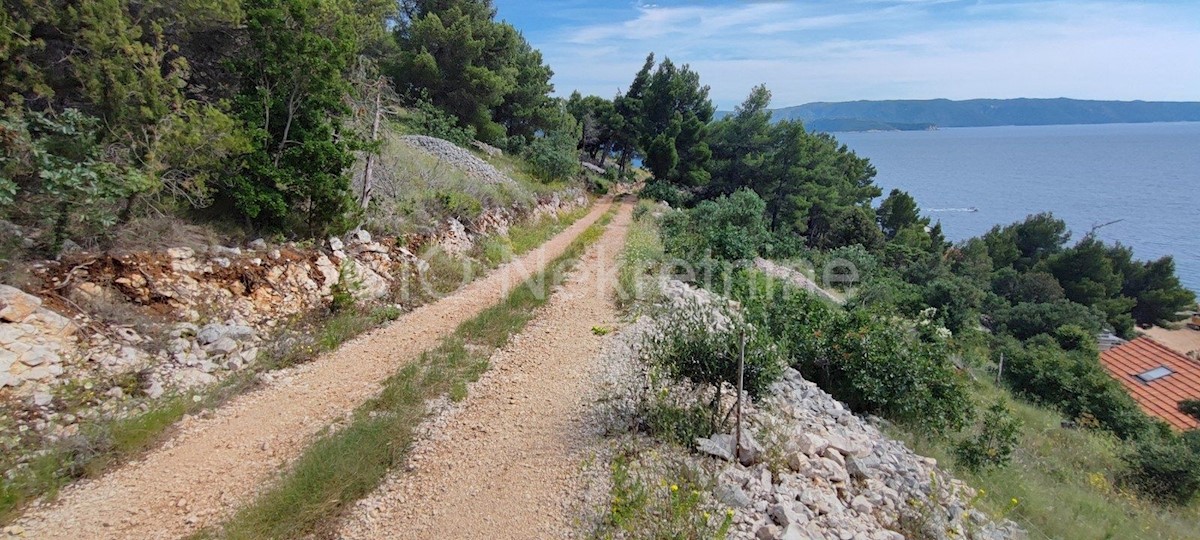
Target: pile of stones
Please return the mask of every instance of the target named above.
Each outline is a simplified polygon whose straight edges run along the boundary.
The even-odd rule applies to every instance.
[[[422,150],[447,163],[452,166],[460,169],[470,176],[488,184],[516,186],[516,182],[490,164],[451,142],[433,137],[414,135],[400,137],[402,142]]]

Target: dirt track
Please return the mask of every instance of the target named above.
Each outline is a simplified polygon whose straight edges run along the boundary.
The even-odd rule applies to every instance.
[[[599,204],[584,218],[523,258],[501,267],[450,296],[406,314],[391,325],[362,336],[311,363],[285,372],[265,388],[239,397],[214,412],[183,421],[178,432],[163,447],[96,480],[81,483],[64,490],[56,503],[30,509],[16,524],[28,538],[179,538],[221,521],[249,500],[311,442],[313,434],[342,418],[378,390],[383,379],[436,344],[462,322],[502,299],[508,292],[565,250],[572,240],[607,210],[610,204]]]
[[[600,241],[589,250],[576,270],[521,334],[492,358],[493,368],[472,388],[466,401],[451,411],[428,438],[419,442],[412,453],[408,472],[398,471],[373,495],[360,503],[342,526],[341,538],[500,539],[561,538],[570,536],[575,525],[569,507],[578,486],[575,477],[590,445],[600,436],[586,421],[595,375],[605,368],[596,362],[605,338],[592,333],[594,327],[611,327],[619,317],[613,299],[616,263],[631,217],[632,204],[625,203]]]

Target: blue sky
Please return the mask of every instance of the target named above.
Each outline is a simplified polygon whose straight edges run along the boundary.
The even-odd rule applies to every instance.
[[[559,95],[573,90],[610,97],[626,86],[650,51],[696,68],[722,109],[738,104],[755,84],[767,83],[778,107],[810,102],[873,99],[1064,97],[1088,99],[1200,100],[1200,0],[1124,2],[1094,0],[1006,1],[978,0],[693,0],[632,1],[628,0],[494,0],[500,17],[515,25],[543,53],[556,74],[554,81]]]

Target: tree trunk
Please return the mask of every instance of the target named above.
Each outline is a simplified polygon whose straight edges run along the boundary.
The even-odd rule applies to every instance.
[[[58,255],[66,238],[67,228],[69,221],[69,204],[64,200],[58,203],[57,214],[53,228],[52,241],[50,248],[52,255]]]
[[[374,153],[368,153],[364,169],[363,186],[360,205],[364,211],[368,208],[373,190],[373,177],[375,157]],[[377,141],[382,114],[381,103],[382,89],[379,85],[384,84],[381,79],[376,87],[375,106],[374,116],[371,135],[371,142]]]
[[[134,193],[128,196],[122,209],[117,218],[117,225],[125,225],[132,219],[133,211],[136,205],[136,201],[139,195],[138,193]]]

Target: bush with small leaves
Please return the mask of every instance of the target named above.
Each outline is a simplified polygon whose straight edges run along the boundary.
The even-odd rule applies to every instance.
[[[777,344],[792,366],[855,411],[878,414],[930,433],[959,429],[969,421],[974,413],[965,384],[956,373],[944,344],[921,342],[893,320],[881,317],[862,309],[845,311],[827,304],[808,292],[751,271],[738,273],[733,286],[733,297],[741,303],[747,320],[767,333]]]
[[[1184,413],[1197,419],[1200,420],[1200,399],[1190,399],[1179,402],[1179,410]]]
[[[960,464],[976,472],[990,468],[1001,467],[1007,465],[1018,442],[1021,425],[1021,421],[1015,417],[1003,401],[997,401],[984,412],[981,424],[975,433],[959,442],[955,448],[955,457]]]
[[[1200,491],[1200,446],[1192,438],[1171,436],[1163,439],[1149,438],[1138,442],[1123,458],[1130,468],[1125,477],[1125,481],[1142,493],[1159,501],[1181,505],[1185,505],[1192,501]]]
[[[677,280],[663,285],[664,301],[656,318],[660,330],[648,333],[643,336],[642,348],[645,357],[673,378],[688,381],[701,387],[714,389],[711,407],[718,408],[722,385],[737,386],[741,340],[745,337],[744,389],[752,397],[760,396],[782,374],[783,364],[777,348],[767,335],[746,322],[742,315],[725,299],[704,290],[695,289]]]

